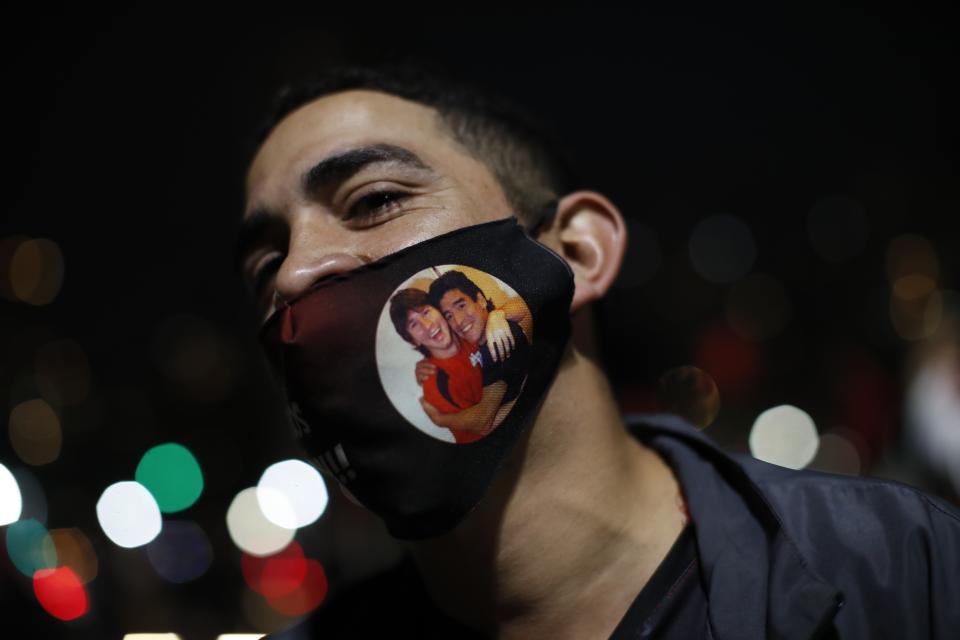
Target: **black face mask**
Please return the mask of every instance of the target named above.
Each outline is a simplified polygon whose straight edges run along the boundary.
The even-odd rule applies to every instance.
[[[460,229],[412,246],[351,271],[325,280],[279,309],[262,328],[261,340],[285,392],[297,436],[315,463],[338,480],[351,495],[384,520],[393,537],[415,539],[436,536],[452,529],[483,497],[506,456],[533,419],[554,378],[570,334],[569,310],[574,288],[573,272],[562,258],[529,236],[514,217]],[[418,378],[419,361],[431,364],[426,379]],[[434,419],[425,411],[420,399],[430,403]],[[510,344],[504,357],[497,344]]]

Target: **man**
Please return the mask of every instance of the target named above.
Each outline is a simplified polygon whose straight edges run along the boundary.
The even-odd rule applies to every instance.
[[[424,399],[438,415],[455,414],[478,404],[483,398],[483,375],[479,363],[479,351],[476,344],[455,334],[439,310],[429,302],[427,292],[409,287],[394,294],[390,301],[390,317],[398,334],[428,358],[423,361],[431,366],[433,372],[422,382]],[[468,423],[454,427],[448,427],[458,443],[474,442],[485,434],[485,424]]]
[[[487,298],[480,288],[461,271],[453,270],[444,273],[432,282],[429,289],[429,303],[440,309],[456,336],[480,347],[483,386],[487,389],[487,400],[468,414],[438,411],[425,395],[423,405],[426,412],[436,424],[461,431],[465,426],[480,423],[492,429],[511,408],[525,381],[529,364],[529,342],[519,322],[530,322],[529,313],[520,299],[511,300],[504,309],[496,310],[491,300]],[[436,373],[436,366],[427,359],[417,364],[416,375],[420,384]],[[507,329],[504,333],[507,339],[494,344],[487,337],[491,325],[506,323]],[[502,392],[492,386],[502,381],[505,385]]]
[[[960,626],[957,604],[960,558],[960,519],[949,506],[902,486],[785,470],[754,461],[731,459],[682,421],[652,416],[626,430],[604,373],[597,364],[589,307],[608,290],[617,274],[626,245],[625,223],[616,206],[600,193],[570,188],[548,145],[496,106],[475,102],[422,74],[347,72],[290,98],[257,152],[248,172],[243,259],[248,278],[260,284],[260,313],[265,317],[328,277],[370,272],[359,268],[427,240],[516,215],[531,229],[543,204],[556,199],[555,213],[535,237],[568,265],[575,288],[569,306],[574,334],[532,423],[503,462],[482,500],[449,532],[408,543],[413,562],[325,605],[308,630],[316,637],[370,637],[390,632],[423,637],[572,638],[641,637],[695,638],[950,637]]]

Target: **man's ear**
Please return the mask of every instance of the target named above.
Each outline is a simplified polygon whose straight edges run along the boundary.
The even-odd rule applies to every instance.
[[[618,275],[627,243],[627,231],[624,219],[618,208],[604,196],[594,191],[574,191],[559,200],[556,213],[549,227],[537,239],[555,251],[568,262],[575,276],[575,291],[571,305],[571,312],[575,312],[587,304],[603,297]]]

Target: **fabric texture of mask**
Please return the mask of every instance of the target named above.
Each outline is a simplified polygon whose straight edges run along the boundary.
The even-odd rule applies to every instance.
[[[572,272],[563,258],[530,237],[514,217],[460,229],[406,248],[360,268],[324,280],[274,313],[261,330],[261,340],[284,391],[298,439],[316,464],[335,477],[352,496],[384,520],[392,536],[403,539],[429,538],[450,530],[480,501],[513,445],[532,421],[555,376],[570,333],[569,309],[574,289]],[[465,422],[463,430],[435,424],[420,404],[423,397],[442,414]],[[487,337],[495,327],[502,341],[513,344],[505,357]],[[420,361],[434,365],[434,373],[422,381],[415,372]]]

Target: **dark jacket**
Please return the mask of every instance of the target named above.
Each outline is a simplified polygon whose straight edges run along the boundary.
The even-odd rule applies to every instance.
[[[684,491],[695,530],[713,637],[719,640],[758,638],[960,639],[960,513],[950,505],[910,487],[892,482],[786,469],[744,456],[727,454],[681,419],[670,416],[637,416],[627,420],[633,434],[663,455],[673,469]]]
[[[748,456],[729,455],[681,419],[671,416],[637,416],[626,419],[633,434],[663,456],[673,469],[683,489],[694,528],[702,582],[706,593],[709,625],[706,636],[718,640],[838,638],[864,640],[902,640],[919,639],[960,640],[960,516],[954,508],[911,487],[878,480],[790,470],[754,460]],[[446,617],[431,602],[409,557],[403,564],[336,597],[302,625],[271,639],[401,637],[462,639],[479,637]]]

